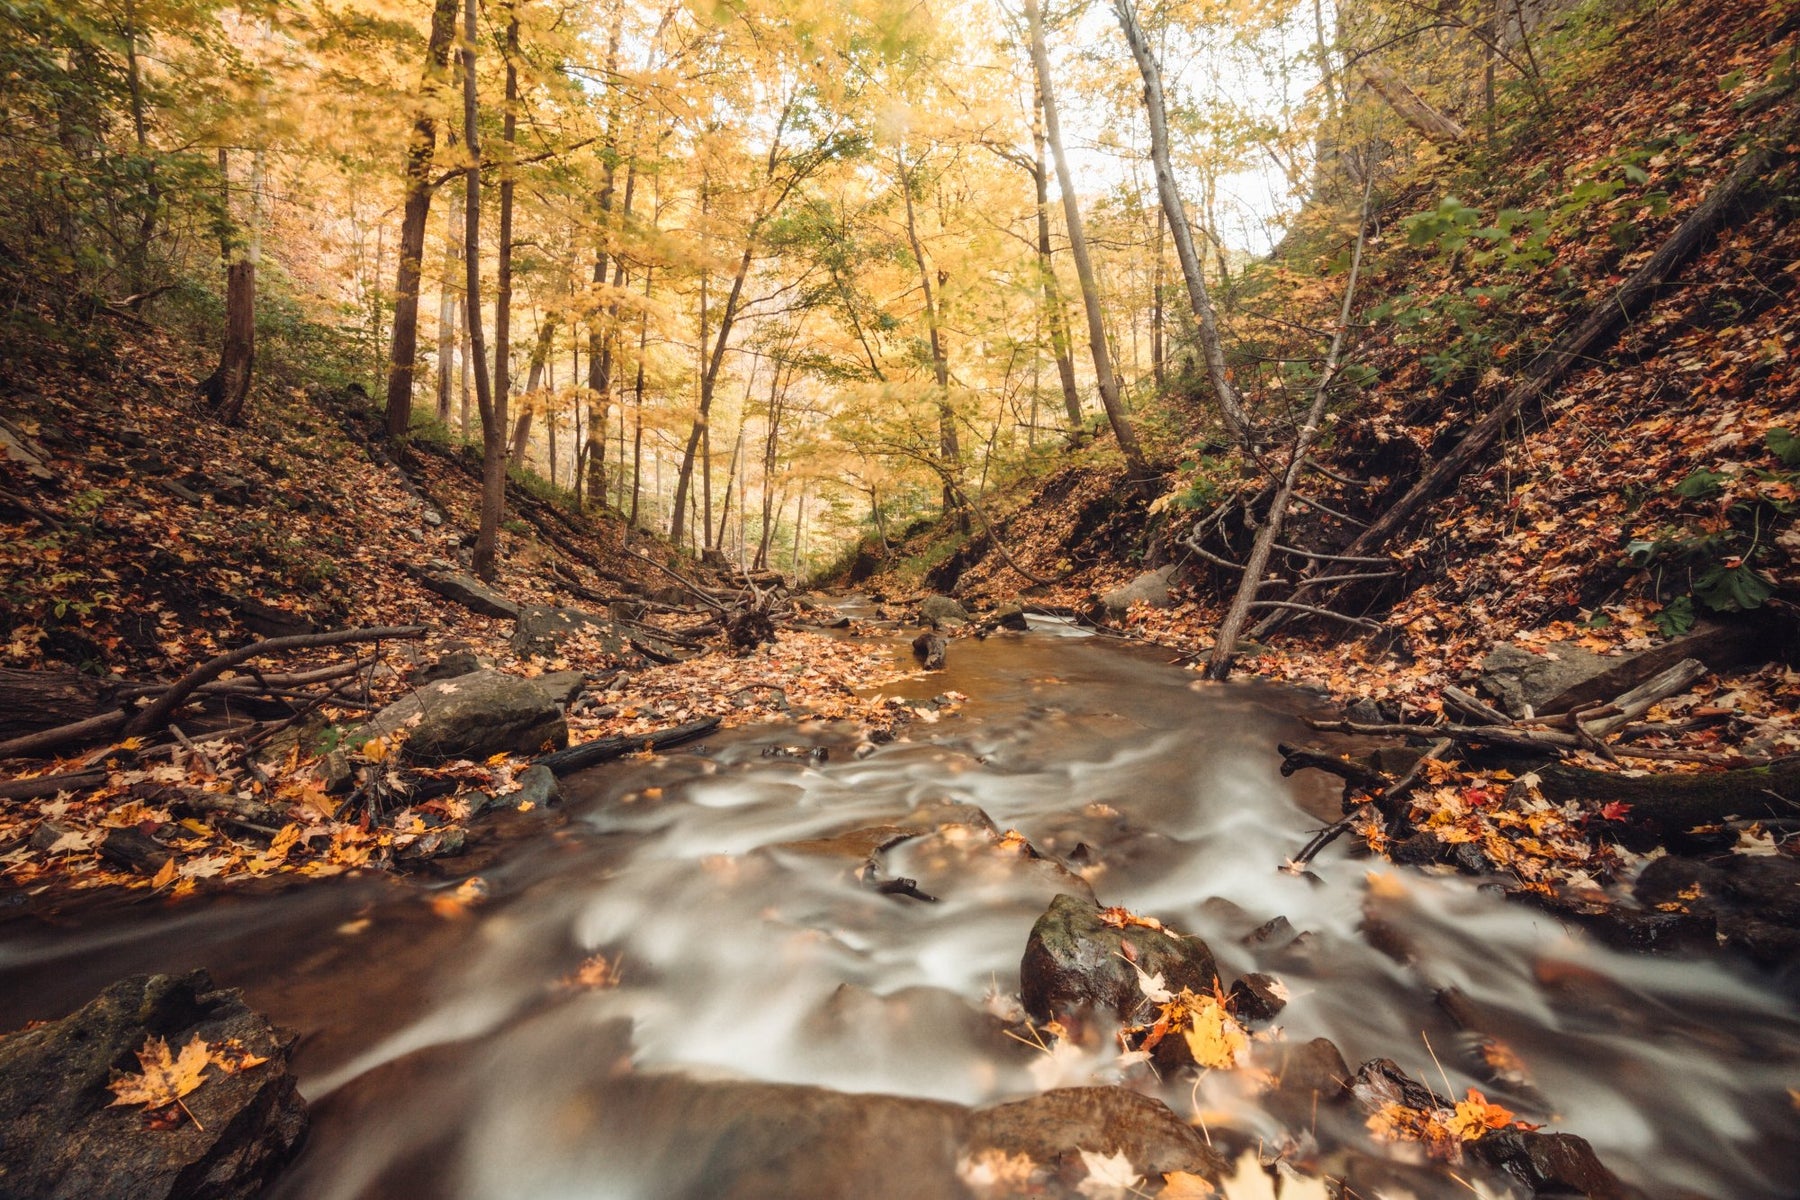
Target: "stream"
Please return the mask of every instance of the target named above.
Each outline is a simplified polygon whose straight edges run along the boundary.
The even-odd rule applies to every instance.
[[[1110,1075],[1112,1053],[1052,1057],[998,1035],[983,1005],[1018,988],[1020,959],[1031,924],[1070,879],[1051,865],[968,836],[968,805],[1082,870],[1098,898],[1207,939],[1226,981],[1256,969],[1280,978],[1292,999],[1276,1021],[1290,1041],[1330,1037],[1351,1065],[1383,1055],[1443,1091],[1477,1086],[1524,1117],[1589,1139],[1606,1165],[1652,1196],[1800,1197],[1800,1022],[1792,995],[1733,963],[1614,952],[1469,880],[1395,868],[1331,847],[1307,879],[1277,869],[1336,808],[1337,781],[1313,772],[1282,780],[1276,741],[1313,741],[1298,717],[1324,711],[1309,694],[1262,684],[1205,685],[1155,652],[1048,628],[951,644],[948,669],[885,690],[921,699],[953,689],[969,697],[960,709],[872,749],[845,725],[801,721],[739,729],[652,759],[616,762],[567,779],[560,809],[502,815],[475,870],[429,880],[372,873],[275,893],[96,908],[74,916],[0,923],[0,1029],[64,1014],[122,975],[203,967],[302,1038],[293,1061],[314,1114],[309,1143],[273,1193],[294,1200],[721,1196],[782,1149],[741,1141],[732,1106],[767,1104],[773,1092],[723,1081],[791,1084],[980,1105]],[[1283,1131],[1227,1071],[1159,1092],[1177,1113],[1274,1145]],[[1469,1074],[1468,1039],[1432,1000],[1442,986],[1460,987],[1524,1063],[1536,1096]],[[815,839],[911,818],[929,833],[884,851],[882,877],[911,877],[935,902],[874,891]],[[898,1120],[877,1131],[879,1190],[820,1175],[817,1196],[945,1194],[906,1177],[915,1148]],[[1406,965],[1374,949],[1362,932],[1366,907],[1417,949]],[[592,955],[604,954],[617,986],[581,987],[567,981]],[[1279,915],[1309,937],[1245,942],[1248,932]],[[777,747],[826,748],[828,760],[763,755]]]

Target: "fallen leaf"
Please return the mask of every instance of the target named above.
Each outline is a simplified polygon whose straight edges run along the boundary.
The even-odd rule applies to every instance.
[[[175,1103],[201,1085],[205,1070],[211,1061],[211,1053],[204,1039],[196,1035],[182,1048],[178,1056],[172,1055],[167,1043],[162,1037],[150,1036],[136,1054],[142,1068],[142,1074],[117,1074],[108,1086],[117,1096],[110,1106],[141,1104],[148,1109],[157,1109]]]

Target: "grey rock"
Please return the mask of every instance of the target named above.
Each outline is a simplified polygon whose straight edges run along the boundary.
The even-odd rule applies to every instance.
[[[1018,631],[1025,631],[1029,629],[1029,623],[1022,605],[1015,601],[1001,606],[994,614],[993,621],[996,627]]]
[[[1285,991],[1276,979],[1264,973],[1249,973],[1233,983],[1230,992],[1233,1011],[1245,1020],[1264,1021],[1272,1019],[1286,1007],[1287,1001]]]
[[[1588,702],[1610,700],[1688,658],[1696,659],[1715,669],[1761,663],[1773,657],[1773,650],[1761,631],[1749,624],[1725,624],[1700,621],[1689,632],[1645,650],[1603,659],[1606,669],[1546,700],[1540,712],[1560,712]]]
[[[549,672],[536,678],[537,684],[559,704],[567,705],[573,702],[586,685],[586,678],[583,672],[577,671]]]
[[[912,644],[913,654],[927,670],[938,670],[945,666],[947,643],[941,635],[933,632],[927,632],[919,635]]]
[[[555,656],[568,638],[577,633],[587,633],[598,637],[604,652],[610,655],[630,654],[629,640],[607,620],[595,617],[578,609],[544,605],[528,604],[520,607],[516,617],[517,623],[511,642],[513,651],[522,656]]]
[[[533,680],[487,670],[432,683],[386,707],[351,736],[351,745],[406,729],[404,756],[415,762],[439,762],[462,758],[479,760],[500,752],[534,755],[548,745],[559,749],[568,743],[568,730],[562,707]]]
[[[429,590],[478,614],[501,618],[518,618],[521,608],[516,602],[469,576],[460,573],[440,571],[418,575],[420,583]]]
[[[1644,1194],[1622,1181],[1598,1159],[1588,1141],[1573,1134],[1503,1130],[1490,1133],[1466,1146],[1471,1157],[1508,1174],[1536,1194],[1577,1195],[1596,1200],[1636,1200]]]
[[[1125,585],[1104,594],[1100,601],[1109,613],[1115,616],[1125,615],[1133,603],[1142,602],[1159,609],[1171,607],[1173,603],[1169,590],[1176,568],[1172,565],[1157,570],[1144,573]]]
[[[1508,643],[1496,646],[1483,660],[1478,686],[1510,714],[1521,717],[1527,712],[1552,711],[1545,706],[1557,696],[1606,672],[1612,664],[1601,656],[1579,647],[1559,644],[1541,655]]]
[[[444,517],[435,509],[428,507],[422,511],[422,519],[425,525],[435,528],[443,525]]]
[[[507,800],[515,805],[529,803],[535,807],[542,808],[553,806],[562,799],[562,794],[555,774],[547,767],[533,764],[515,778],[521,786],[520,792],[509,794]]]
[[[418,678],[419,682],[426,684],[467,675],[482,669],[482,664],[475,653],[467,648],[445,652],[436,661],[421,669]]]
[[[966,623],[971,619],[968,613],[960,603],[951,597],[936,594],[927,596],[920,602],[920,620],[934,628],[944,628]]]
[[[1213,954],[1203,940],[1134,925],[1121,929],[1102,923],[1099,908],[1091,900],[1060,893],[1033,926],[1021,964],[1021,997],[1029,1014],[1040,1020],[1091,1009],[1121,1017],[1130,1014],[1143,999],[1134,965],[1121,956],[1121,943],[1129,943],[1136,954],[1136,968],[1151,976],[1161,974],[1171,992],[1186,987],[1197,993],[1211,990],[1216,974]]]
[[[237,1200],[257,1195],[296,1151],[307,1124],[307,1113],[287,1061],[297,1035],[275,1027],[245,1005],[240,992],[215,990],[206,972],[197,970],[182,976],[138,976],[116,983],[74,1014],[0,1040],[0,1195],[38,1200],[158,1200]],[[169,1129],[148,1127],[141,1107],[113,1106],[107,1085],[116,1069],[136,1067],[135,1054],[151,1036],[163,1038],[176,1053],[195,1035],[214,1045],[235,1039],[245,1051],[269,1061],[230,1074],[213,1067],[201,1085],[181,1101],[191,1114]]]

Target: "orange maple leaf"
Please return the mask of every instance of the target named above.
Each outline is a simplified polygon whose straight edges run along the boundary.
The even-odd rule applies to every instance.
[[[107,1085],[117,1096],[110,1106],[142,1104],[148,1111],[181,1103],[181,1098],[197,1089],[204,1080],[204,1073],[212,1058],[212,1053],[204,1039],[196,1034],[177,1055],[172,1055],[167,1043],[162,1037],[150,1036],[136,1054],[142,1068],[142,1074],[120,1073]]]

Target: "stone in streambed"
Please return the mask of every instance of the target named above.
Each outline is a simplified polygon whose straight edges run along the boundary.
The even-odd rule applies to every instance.
[[[1067,893],[1056,896],[1031,931],[1021,965],[1021,997],[1029,1014],[1040,1020],[1092,1010],[1123,1018],[1137,1008],[1144,997],[1136,971],[1123,955],[1121,946],[1130,945],[1138,969],[1151,976],[1161,975],[1168,990],[1189,989],[1197,993],[1210,990],[1217,978],[1213,955],[1203,940],[1132,924],[1120,929],[1102,922],[1100,909],[1091,901]]]
[[[934,629],[950,628],[967,623],[970,619],[968,612],[959,602],[950,597],[936,594],[926,596],[920,604],[920,620]]]
[[[1596,1200],[1641,1200],[1643,1193],[1623,1182],[1599,1160],[1588,1141],[1573,1134],[1506,1130],[1493,1132],[1465,1146],[1466,1153],[1475,1160],[1508,1174],[1538,1195],[1574,1195]]]
[[[205,971],[179,976],[138,976],[115,983],[74,1015],[0,1039],[0,1196],[52,1200],[233,1200],[256,1196],[295,1152],[308,1123],[287,1059],[296,1037],[247,1008],[237,990],[215,990]],[[151,1127],[141,1106],[114,1106],[108,1084],[116,1071],[140,1072],[136,1053],[151,1035],[163,1038],[175,1054],[196,1035],[215,1047],[234,1039],[245,1051],[268,1061],[230,1073],[212,1065],[199,1087],[181,1099],[190,1114],[168,1129]]]
[[[912,644],[913,655],[920,660],[926,670],[941,670],[945,666],[947,643],[943,637],[935,633],[927,632],[919,635]]]
[[[1233,983],[1229,993],[1232,1011],[1243,1021],[1267,1021],[1278,1015],[1286,1006],[1288,999],[1286,988],[1274,977],[1261,973],[1249,973]]]
[[[966,1152],[974,1155],[986,1149],[1026,1155],[1036,1163],[1069,1167],[1073,1173],[1081,1173],[1080,1151],[1126,1155],[1134,1170],[1153,1180],[1180,1170],[1216,1181],[1224,1174],[1224,1163],[1196,1131],[1159,1100],[1119,1087],[1060,1088],[1031,1098],[976,1111],[970,1118]]]

